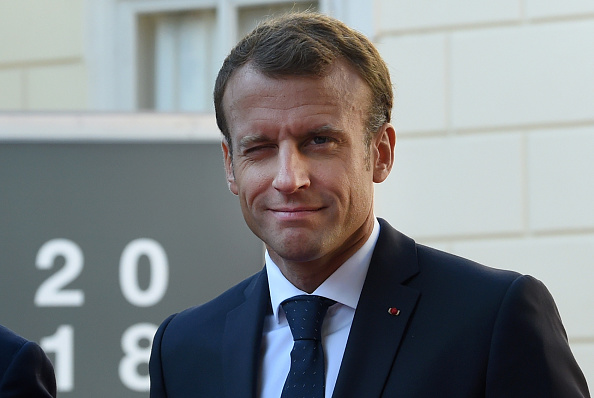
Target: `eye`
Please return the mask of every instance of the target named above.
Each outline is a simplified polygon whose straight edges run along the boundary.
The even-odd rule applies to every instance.
[[[325,144],[331,141],[331,138],[326,136],[316,136],[312,138],[311,143],[315,145]]]
[[[277,148],[275,145],[269,144],[264,144],[262,145],[256,145],[246,148],[241,152],[241,156],[246,160],[251,161],[261,161],[275,155]]]
[[[256,152],[261,149],[262,149],[262,146],[252,146],[254,147],[245,148],[243,152],[245,153],[243,154],[247,154],[251,153]]]
[[[258,145],[255,145],[250,147],[246,147],[243,152],[245,154],[255,153],[273,148],[273,145],[267,144],[262,144]]]

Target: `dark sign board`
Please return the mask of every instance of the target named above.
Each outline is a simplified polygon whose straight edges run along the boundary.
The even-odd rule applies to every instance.
[[[29,143],[7,142],[0,145],[0,323],[41,344],[55,365],[60,397],[146,397],[149,384],[147,364],[150,352],[150,342],[157,326],[167,315],[206,301],[263,267],[263,246],[244,224],[237,199],[227,190],[220,145],[216,143]]]

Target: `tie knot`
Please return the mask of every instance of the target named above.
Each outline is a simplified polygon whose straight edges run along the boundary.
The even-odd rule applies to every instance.
[[[300,295],[289,298],[281,303],[286,315],[294,340],[312,340],[321,341],[321,331],[323,320],[328,308],[335,303],[335,301],[324,297],[312,295]]]

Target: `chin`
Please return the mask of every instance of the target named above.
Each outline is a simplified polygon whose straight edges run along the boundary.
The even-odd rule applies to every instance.
[[[289,245],[281,245],[268,246],[269,250],[271,249],[280,257],[285,261],[298,262],[306,262],[315,260],[321,257],[320,252],[317,248],[312,248],[310,244],[305,243],[298,244],[293,243]],[[308,250],[304,250],[304,246],[308,246]],[[275,246],[279,249],[275,250]]]

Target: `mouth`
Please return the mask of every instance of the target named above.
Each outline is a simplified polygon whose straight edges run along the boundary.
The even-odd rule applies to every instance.
[[[302,218],[307,217],[321,211],[324,207],[311,207],[289,207],[271,208],[270,210],[277,218],[289,220]]]

